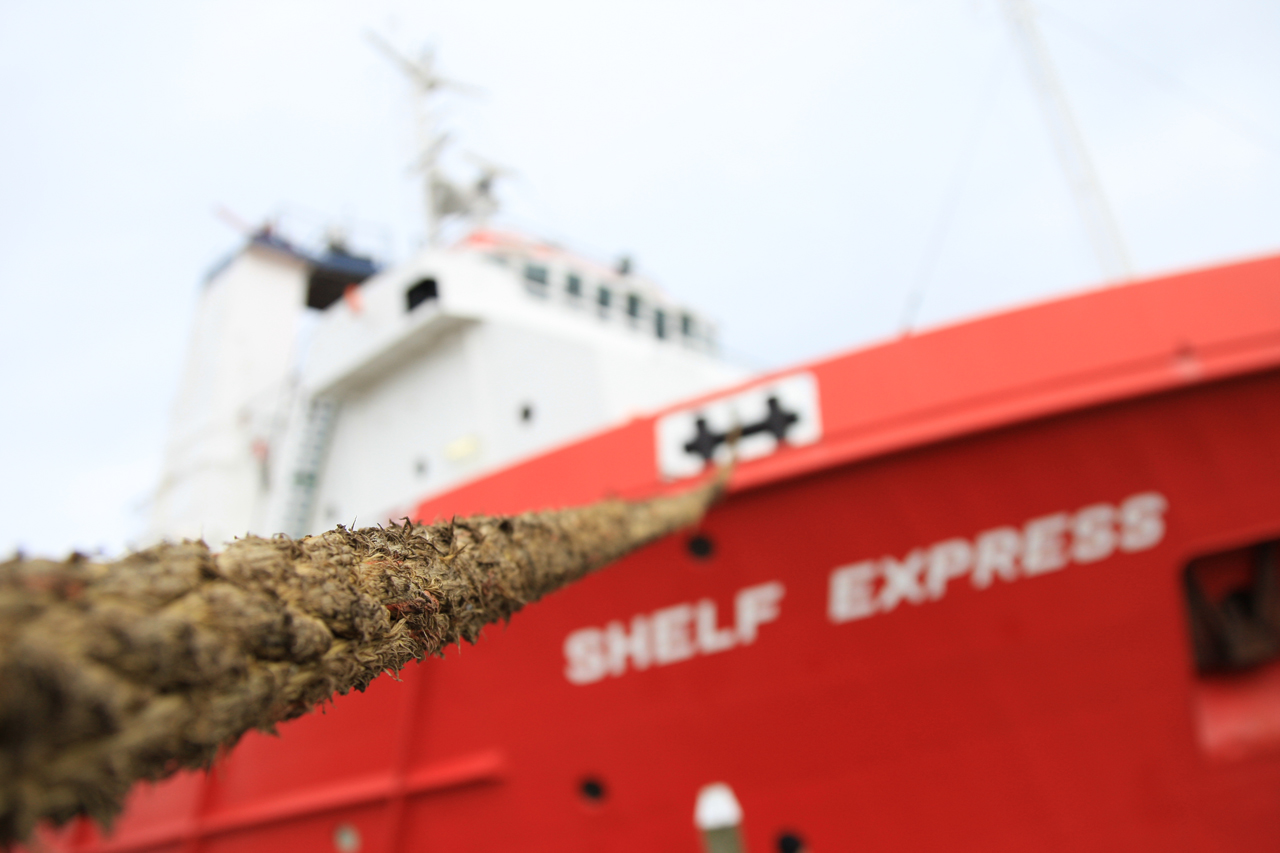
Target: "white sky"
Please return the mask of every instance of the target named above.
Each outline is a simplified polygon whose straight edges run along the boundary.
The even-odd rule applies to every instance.
[[[448,119],[462,146],[519,172],[500,189],[510,224],[607,259],[626,252],[678,297],[719,319],[728,354],[751,367],[777,367],[897,334],[912,289],[927,286],[917,321],[924,326],[1094,286],[1100,277],[1025,72],[995,0],[944,0],[551,2],[260,0],[93,2],[0,0],[0,412],[0,555],[19,547],[38,553],[119,548],[142,530],[201,275],[240,238],[212,213],[221,204],[253,224],[276,215],[306,238],[337,221],[388,261],[405,257],[419,233],[418,189],[409,173],[413,138],[407,86],[361,34],[371,26],[407,49],[434,42],[444,73],[483,88],[484,98],[451,100]],[[1139,274],[1145,275],[1280,251],[1280,5],[1270,0],[1044,0],[1040,25]]]

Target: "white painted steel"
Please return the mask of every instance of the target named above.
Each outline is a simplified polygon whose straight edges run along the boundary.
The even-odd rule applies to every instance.
[[[300,257],[252,243],[208,283],[199,308],[163,480],[153,511],[152,537],[201,536],[215,544],[245,532],[303,534],[341,523],[374,524],[407,515],[418,501],[474,477],[665,405],[739,381],[744,373],[719,361],[705,335],[713,326],[695,317],[696,338],[682,336],[679,317],[689,312],[644,277],[618,273],[552,246],[514,236],[492,234],[448,249],[431,249],[362,283],[356,296],[320,312],[304,307],[308,266]],[[425,277],[436,280],[439,296],[408,311],[406,291]],[[524,277],[529,262],[546,269],[546,286]],[[595,297],[602,285],[617,296],[603,315]],[[655,336],[655,309],[668,315],[667,339]],[[579,276],[585,293],[575,298],[565,290],[569,273]],[[635,318],[626,313],[626,295],[635,293],[643,306]]]

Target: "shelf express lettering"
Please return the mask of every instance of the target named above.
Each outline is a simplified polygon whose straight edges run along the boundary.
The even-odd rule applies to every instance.
[[[734,625],[721,626],[717,605],[709,599],[676,605],[633,617],[629,625],[616,621],[601,628],[588,627],[575,631],[565,639],[566,677],[572,684],[589,684],[610,676],[620,676],[630,669],[638,670],[680,662],[698,655],[712,654],[752,643],[757,639],[761,626],[776,620],[780,613],[780,603],[785,591],[781,583],[776,581],[741,589],[734,598]]]
[[[1163,540],[1168,500],[1158,492],[1143,492],[1116,504],[1097,503],[1072,512],[1055,513],[1029,520],[1020,527],[1004,526],[981,532],[971,539],[955,538],[913,550],[905,556],[862,561],[834,569],[829,578],[828,617],[834,623],[844,623],[891,611],[904,602],[915,605],[943,598],[950,583],[967,576],[973,587],[986,590],[997,579],[1007,582],[1060,570],[1071,564],[1094,564],[1115,554],[1148,550]],[[721,625],[717,605],[708,598],[633,616],[629,623],[614,620],[602,628],[590,627],[574,631],[565,639],[566,677],[572,684],[588,684],[636,670],[675,663],[754,643],[762,626],[778,620],[785,589],[776,581],[742,589],[735,595],[733,625]]]
[[[971,539],[955,538],[914,550],[902,558],[887,556],[877,560],[867,560],[834,569],[829,581],[828,616],[833,623],[843,623],[891,611],[904,602],[915,605],[943,598],[949,583],[967,575],[973,588],[986,589],[997,579],[1009,582],[1062,569],[1071,563],[1088,564],[1103,560],[1118,552],[1139,552],[1153,547],[1163,539],[1168,501],[1158,492],[1135,494],[1117,505],[1102,503],[1090,505],[1073,513],[1061,512],[1033,519],[1019,527],[1005,526],[982,532]]]

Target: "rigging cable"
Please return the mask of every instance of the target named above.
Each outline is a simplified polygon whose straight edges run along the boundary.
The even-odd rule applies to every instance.
[[[1048,17],[1081,42],[1104,54],[1138,74],[1213,115],[1221,122],[1274,153],[1280,153],[1280,137],[1249,118],[1225,106],[1192,87],[1179,78],[1121,46],[1092,28],[1052,6],[1042,2],[1037,5],[1038,10],[1050,13]]]
[[[942,200],[937,217],[920,257],[920,263],[905,303],[899,333],[904,337],[912,332],[955,216],[984,130],[1004,79],[1003,70],[1007,54],[1001,51],[987,76],[972,124],[969,129]]]

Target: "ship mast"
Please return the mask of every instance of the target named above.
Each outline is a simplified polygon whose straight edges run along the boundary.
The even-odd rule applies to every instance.
[[[406,57],[375,32],[369,31],[367,37],[408,79],[413,88],[418,140],[418,152],[414,166],[423,177],[423,197],[426,220],[427,244],[432,247],[439,244],[443,224],[450,216],[461,215],[483,220],[494,212],[496,204],[492,195],[492,181],[502,171],[492,166],[483,169],[480,178],[471,186],[462,186],[450,180],[441,168],[441,156],[450,139],[449,133],[440,129],[431,100],[443,89],[466,94],[476,94],[475,88],[441,76],[436,72],[434,51],[429,47],[421,51],[416,62]]]
[[[1034,12],[1028,0],[1002,0],[1002,6],[1022,53],[1030,77],[1035,88],[1055,145],[1095,254],[1108,281],[1119,282],[1132,278],[1132,269],[1122,236],[1104,193],[1035,21]]]

